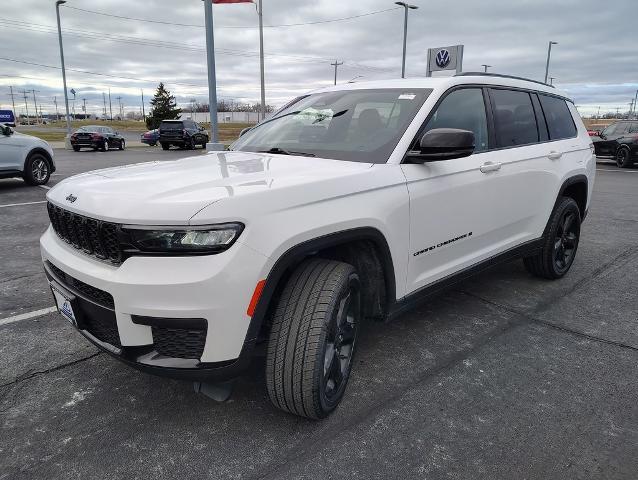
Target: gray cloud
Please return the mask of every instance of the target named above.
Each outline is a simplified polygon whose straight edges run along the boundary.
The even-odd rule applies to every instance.
[[[546,50],[549,39],[560,42],[553,51],[551,74],[559,88],[566,90],[585,113],[619,107],[626,110],[638,86],[638,64],[633,31],[635,0],[614,0],[601,4],[599,0],[495,0],[429,1],[415,1],[421,8],[410,13],[407,76],[424,76],[427,47],[465,43],[465,71],[478,71],[483,63],[493,65],[493,72],[543,79]],[[183,104],[194,98],[204,102],[207,92],[204,28],[147,23],[91,14],[63,6],[62,11],[67,67],[111,76],[68,72],[68,85],[79,91],[78,98],[86,98],[91,112],[101,109],[103,92],[111,88],[112,97],[121,96],[128,110],[139,109],[141,87],[149,98],[158,82],[163,80]],[[331,84],[333,72],[330,62],[337,58],[346,62],[339,70],[340,82],[362,74],[365,79],[391,78],[400,75],[403,10],[396,10],[342,22],[265,30],[267,101],[278,106],[297,93]],[[258,29],[222,27],[258,25],[254,4],[215,5],[218,88],[221,97],[251,102],[259,98]],[[54,0],[4,0],[0,12],[0,57],[59,67]],[[341,0],[265,0],[264,15],[265,25],[319,21],[395,7],[392,0],[345,1]],[[203,6],[201,0],[146,0],[142,3],[122,0],[68,0],[68,6],[126,16],[186,24],[203,25]],[[0,60],[0,105],[9,106],[8,86],[37,90],[45,111],[53,111],[53,96],[62,104],[61,73],[55,69]],[[122,37],[135,37],[135,43],[113,41]]]

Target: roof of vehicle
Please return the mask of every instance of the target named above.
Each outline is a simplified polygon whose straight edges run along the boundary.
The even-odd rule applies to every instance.
[[[567,94],[550,86],[537,81],[507,76],[466,73],[460,75],[444,77],[417,77],[402,79],[393,79],[357,82],[340,84],[316,90],[310,93],[316,93],[328,91],[354,90],[361,89],[386,89],[390,88],[405,89],[420,89],[427,88],[442,91],[457,85],[470,84],[475,84],[522,88],[546,93],[566,98],[571,101]]]

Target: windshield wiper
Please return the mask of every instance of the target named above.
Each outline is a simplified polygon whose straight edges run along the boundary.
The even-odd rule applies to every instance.
[[[316,155],[312,153],[286,150],[278,147],[273,147],[268,150],[262,150],[257,152],[260,153],[268,153],[273,154],[290,155],[294,155],[310,157],[315,157]]]

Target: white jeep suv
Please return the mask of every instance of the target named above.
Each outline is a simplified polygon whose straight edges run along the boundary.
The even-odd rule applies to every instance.
[[[47,183],[55,169],[54,155],[51,147],[47,142],[36,137],[15,132],[10,126],[0,123],[0,178],[23,178],[26,183],[32,185],[43,185]]]
[[[267,392],[276,407],[309,418],[324,418],[340,403],[349,377],[360,324],[367,319],[389,319],[437,291],[491,265],[520,256],[531,274],[548,279],[562,278],[573,263],[592,192],[595,170],[592,144],[573,103],[552,87],[526,80],[494,75],[466,74],[448,78],[412,79],[338,85],[297,98],[271,118],[244,133],[228,151],[179,160],[112,168],[79,175],[59,183],[47,194],[51,226],[40,239],[43,261],[59,309],[85,337],[126,364],[150,373],[218,385],[239,375],[249,365],[255,345],[264,344]]]

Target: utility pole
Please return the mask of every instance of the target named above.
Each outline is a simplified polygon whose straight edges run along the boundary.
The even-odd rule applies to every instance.
[[[334,85],[338,84],[337,83],[337,72],[338,66],[343,65],[343,62],[338,62],[338,60],[334,60],[336,61],[330,65],[334,66]]]
[[[38,120],[38,109],[36,97],[36,92],[40,93],[34,89],[32,90],[34,103],[36,116],[36,124],[39,123]]]
[[[488,68],[493,67],[490,65],[486,64],[482,64],[482,65],[484,68],[484,72],[486,73],[488,72]]]
[[[118,102],[120,113],[120,120],[124,119],[123,118],[122,108],[122,104],[121,102],[122,98],[123,97],[119,96],[115,98],[119,101]]]
[[[547,57],[546,65],[546,69],[544,83],[547,84],[549,72],[549,67],[551,54],[552,46],[558,44],[558,42],[552,41],[549,42]]]
[[[635,94],[634,101],[634,116],[636,116],[637,107],[638,103],[638,89]]]
[[[112,108],[111,94],[110,87],[109,88],[108,95],[109,99],[109,103],[110,119],[111,123],[113,121]]]
[[[15,101],[14,99],[15,95],[13,92],[12,86],[10,86],[10,95],[12,100],[12,104],[14,115],[15,117],[16,115],[15,105]]]
[[[103,111],[103,120],[106,120],[107,116],[106,101],[105,93],[103,91],[103,106],[104,104]]]
[[[58,31],[60,53],[62,74],[63,78],[63,84],[65,99],[66,115],[67,131],[67,135],[71,135],[71,125],[69,115],[69,108],[65,69],[63,48],[63,44],[61,30],[61,26],[59,10],[60,5],[66,3],[66,0],[56,0],[56,12]]]
[[[25,102],[25,106],[27,119],[27,124],[28,126],[30,122],[29,118],[28,103],[27,104],[28,98],[28,93],[26,90],[22,90],[23,97]]]
[[[144,121],[146,120],[145,113],[145,105],[144,98],[143,89],[141,89],[142,107],[142,116]]]
[[[616,109],[616,120],[619,116],[619,112],[620,108],[618,106]]]
[[[59,121],[58,105],[57,101],[57,97],[55,95],[54,97],[54,101],[56,112],[56,121]]]
[[[263,0],[259,0],[258,10],[259,22],[260,46],[260,69],[261,91],[261,102],[262,120],[264,120],[266,116],[265,84],[265,76],[264,53],[263,30]]]
[[[600,108],[602,107],[598,106],[597,118],[600,118]]]
[[[402,78],[405,78],[406,64],[407,41],[408,23],[408,13],[409,9],[418,9],[418,6],[409,4],[406,2],[398,1],[394,4],[404,7],[404,34],[403,43],[402,66]]]
[[[82,111],[83,109],[85,120],[87,116],[86,113],[86,100],[87,100],[86,98],[82,98],[83,104]]]

